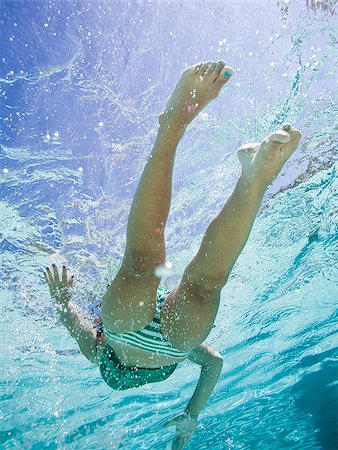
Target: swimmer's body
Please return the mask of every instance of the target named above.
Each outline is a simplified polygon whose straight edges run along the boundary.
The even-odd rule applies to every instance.
[[[221,290],[226,283],[230,273],[248,238],[266,190],[276,177],[289,157],[294,153],[301,139],[301,133],[287,123],[260,142],[247,144],[239,148],[238,155],[243,170],[233,192],[221,211],[214,218],[207,229],[198,252],[186,267],[181,282],[171,290],[164,303],[161,312],[161,330],[168,341],[177,349],[183,352],[191,352],[188,358],[202,368],[199,382],[191,399],[183,412],[166,423],[177,427],[172,449],[181,449],[191,438],[196,428],[197,418],[212,392],[221,373],[223,361],[221,355],[205,342],[213,326],[219,306]],[[104,327],[114,333],[121,334],[138,330],[150,323],[154,317],[156,293],[161,280],[155,275],[155,268],[166,262],[164,231],[171,203],[172,175],[177,147],[188,125],[211,100],[215,99],[234,73],[233,69],[222,61],[196,64],[184,70],[160,117],[157,138],[140,180],[128,218],[126,249],[121,267],[102,300],[102,320]],[[151,352],[119,342],[110,342],[105,332],[99,333],[87,322],[71,300],[73,279],[64,265],[61,274],[54,264],[45,274],[59,317],[77,341],[82,352],[90,361],[99,365],[107,344],[111,345],[120,362],[130,367],[155,368],[172,365],[187,358]]]

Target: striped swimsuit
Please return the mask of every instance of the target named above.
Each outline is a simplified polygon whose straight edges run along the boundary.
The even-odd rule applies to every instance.
[[[163,288],[157,288],[156,310],[155,315],[151,323],[141,329],[127,333],[119,334],[111,332],[103,325],[103,329],[106,336],[112,341],[120,342],[126,344],[154,353],[166,355],[174,357],[188,357],[193,351],[185,352],[181,351],[172,346],[170,342],[164,337],[160,329],[160,314],[161,308],[170,291]]]

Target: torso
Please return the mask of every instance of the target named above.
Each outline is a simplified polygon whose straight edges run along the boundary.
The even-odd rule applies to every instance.
[[[185,357],[174,357],[166,355],[152,353],[124,343],[110,341],[107,337],[107,341],[111,346],[116,354],[117,358],[125,365],[131,367],[154,368],[158,368],[163,366],[167,366],[181,362],[185,360]]]

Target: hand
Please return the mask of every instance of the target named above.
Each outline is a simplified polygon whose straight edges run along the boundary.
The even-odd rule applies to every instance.
[[[169,426],[176,425],[176,432],[172,446],[172,450],[179,450],[183,448],[188,442],[191,438],[195,431],[197,426],[197,418],[191,417],[186,411],[173,418],[168,421],[164,426],[165,428]]]
[[[45,279],[49,286],[50,292],[53,299],[61,306],[67,306],[71,298],[70,288],[73,288],[74,276],[70,275],[70,273],[67,273],[67,268],[63,264],[61,277],[59,274],[57,266],[54,264],[52,264],[52,271],[48,266],[44,275]]]

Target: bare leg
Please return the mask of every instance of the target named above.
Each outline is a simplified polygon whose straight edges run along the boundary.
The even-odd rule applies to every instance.
[[[153,271],[156,266],[164,262],[165,258],[165,252],[164,229],[170,208],[172,189],[172,176],[177,145],[182,137],[187,126],[204,106],[217,96],[221,89],[230,77],[220,73],[226,64],[222,61],[216,63],[197,64],[184,71],[160,118],[160,126],[155,144],[145,167],[136,192],[129,215],[127,230],[127,243],[125,255],[125,259],[132,261],[135,267],[135,259],[138,267],[133,269],[142,274]],[[229,75],[233,71],[229,69]]]
[[[219,214],[213,219],[206,232],[199,251],[191,265],[196,264],[196,269],[205,280],[223,287],[234,264],[242,250],[248,238],[265,192],[268,186],[277,175],[286,161],[297,148],[300,138],[300,133],[286,124],[289,133],[284,130],[274,132],[260,144],[248,144],[240,148],[238,155],[242,165],[242,174],[233,193]]]
[[[300,140],[300,132],[286,124],[283,129],[273,133],[260,143],[247,144],[240,149],[238,155],[242,165],[243,171],[233,193],[220,212],[213,220],[209,226],[203,238],[199,251],[187,267],[181,282],[169,296],[162,312],[162,329],[174,346],[183,350],[195,347],[205,340],[211,329],[218,310],[221,290],[225,284],[232,268],[247,241],[264,194],[268,186],[277,175],[286,161],[296,149]]]
[[[153,268],[157,265],[164,262],[165,258],[165,252],[164,229],[167,219],[170,207],[172,190],[172,175],[177,146],[184,132],[176,132],[160,127],[153,149],[144,169],[135,195],[133,201],[128,220],[127,233],[127,245],[125,255],[125,259],[130,255],[135,255],[143,266],[145,270],[149,267]],[[143,272],[141,265],[138,271]]]
[[[160,116],[160,126],[155,144],[143,172],[133,201],[128,220],[126,248],[122,265],[120,269],[102,300],[102,317],[104,325],[112,331],[119,333],[128,332],[146,325],[153,317],[156,301],[156,291],[160,280],[155,274],[155,268],[165,260],[165,252],[164,229],[170,208],[172,187],[172,175],[177,145],[182,137],[187,126],[205,105],[217,96],[234,71],[221,60],[216,63],[200,63],[185,70],[182,75],[167,103],[163,112]]]

